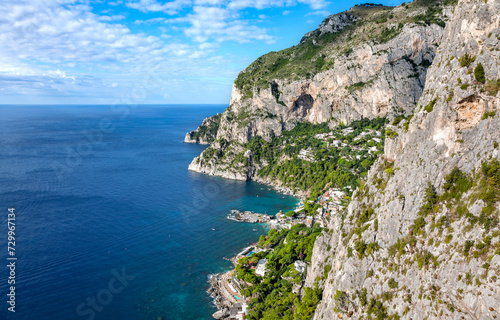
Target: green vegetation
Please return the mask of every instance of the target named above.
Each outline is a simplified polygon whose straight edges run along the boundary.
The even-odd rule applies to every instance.
[[[491,96],[496,96],[498,92],[500,89],[500,79],[495,80],[497,81],[491,80],[490,80],[486,83],[485,88],[486,92]]]
[[[428,112],[428,113],[432,112],[435,105],[438,99],[439,98],[437,98],[433,99],[433,100],[429,102],[429,104],[424,107],[424,110]]]
[[[474,246],[474,240],[467,240],[464,245],[463,254],[466,256],[468,256],[471,248]]]
[[[465,216],[473,228],[474,224],[479,224],[488,231],[499,224],[498,214],[494,205],[500,200],[500,163],[496,158],[492,160],[482,163],[480,172],[475,175],[474,179],[457,168],[453,169],[444,179],[443,194],[438,195],[430,182],[425,191],[424,202],[420,209],[418,218],[414,220],[413,224],[409,229],[408,235],[400,239],[388,249],[389,257],[400,256],[406,253],[407,245],[414,249],[418,240],[426,237],[425,227],[428,221],[432,220],[431,231],[436,228],[441,235],[443,229],[448,228],[448,232],[453,232],[450,224]],[[484,236],[483,241],[479,242],[468,240],[463,244],[463,252],[464,256],[484,257],[492,248],[491,241],[491,236]],[[426,251],[418,251],[414,258],[420,269],[431,267],[437,267],[439,263],[437,257]],[[479,216],[472,215],[467,209],[467,205],[475,202],[477,200],[482,200],[485,204]],[[444,204],[449,208],[448,214],[436,219],[436,215]],[[449,245],[454,237],[451,233],[445,237],[444,242]],[[428,242],[428,246],[434,243],[432,238]],[[500,254],[500,245],[498,249],[493,249]],[[465,194],[469,194],[468,198],[464,199]]]
[[[349,298],[346,292],[338,290],[336,290],[336,292],[334,296],[335,304],[334,311],[337,312],[342,312],[344,313],[348,311],[349,303],[350,303]]]
[[[441,200],[448,200],[451,198],[458,202],[463,193],[467,192],[472,186],[472,179],[456,167],[451,171],[451,173],[445,176],[445,182],[443,186],[445,193],[441,196]]]
[[[401,24],[400,23],[399,27],[390,27],[392,28],[387,27],[383,28],[380,34],[376,40],[379,44],[385,43],[391,40],[401,33],[399,32],[401,32],[403,25]]]
[[[389,288],[394,289],[398,288],[398,282],[394,280],[396,279],[392,278],[388,281],[388,284]]]
[[[427,268],[430,265],[437,267],[438,265],[437,257],[433,256],[430,252],[426,251],[422,252],[417,253],[416,258],[418,265],[419,269]]]
[[[486,119],[495,117],[496,113],[495,111],[491,111],[489,112],[485,112],[483,115],[482,120],[486,120]]]
[[[465,53],[465,55],[460,58],[459,59],[459,60],[461,67],[468,67],[476,60],[476,56],[472,56],[467,53]]]
[[[496,212],[495,203],[500,200],[500,163],[497,158],[490,161],[482,163],[481,170],[478,175],[479,177],[478,191],[473,195],[473,199],[477,198],[483,201],[486,205],[482,210],[479,217],[472,216],[469,212],[468,218],[472,225],[479,223],[487,230],[499,224],[498,215]]]
[[[296,214],[296,212],[292,210],[290,211],[288,211],[285,215],[288,217],[294,217]]]
[[[373,81],[374,80],[370,80],[370,81],[366,83],[364,82],[359,82],[354,84],[350,86],[346,86],[346,89],[351,93],[355,91],[360,90],[366,86],[371,84]]]
[[[292,47],[278,52],[271,52],[260,57],[249,66],[244,71],[240,72],[235,82],[236,87],[242,91],[244,98],[249,98],[253,96],[253,87],[258,90],[269,88],[274,83],[273,79],[291,79],[295,80],[303,78],[310,78],[320,71],[332,68],[334,64],[333,58],[327,58],[322,52],[327,44],[334,42],[340,34],[324,34],[320,36],[316,35],[298,45]]]
[[[440,16],[442,15],[442,8],[440,7],[438,1],[436,4],[429,7],[424,14],[416,15],[418,16],[413,17],[413,21],[418,24],[423,24],[427,25],[436,24],[442,27],[443,29],[445,26],[445,22],[441,20]]]
[[[398,133],[388,128],[387,130],[386,128],[386,137],[389,138],[394,138],[398,136]]]
[[[403,125],[404,127],[405,132],[408,132],[409,127],[412,117],[413,119],[413,114],[412,114]]]
[[[360,174],[367,171],[375,160],[383,151],[383,146],[385,118],[379,118],[371,120],[367,119],[355,121],[350,125],[353,133],[343,133],[342,130],[348,127],[341,125],[331,131],[327,123],[320,124],[300,123],[292,130],[283,132],[281,136],[273,138],[270,143],[259,137],[254,137],[245,147],[252,151],[253,161],[262,166],[257,175],[262,177],[280,181],[292,189],[310,191],[310,199],[315,199],[328,186],[343,188],[351,185],[354,189],[358,184],[358,179]],[[380,141],[376,142],[370,132],[381,131]],[[326,134],[331,132],[333,137],[321,139],[315,137],[316,134]],[[306,150],[309,158],[299,157],[300,150]],[[370,147],[377,147],[377,152],[368,152]],[[315,208],[305,208],[311,211]],[[358,138],[363,132],[364,136]],[[331,141],[337,141],[336,145]]]
[[[287,106],[280,100],[279,100],[281,93],[278,88],[278,84],[277,83],[273,81],[271,84],[271,92],[272,94],[275,98],[277,103],[282,105],[283,106]]]
[[[207,119],[210,119],[207,124],[203,124],[199,126],[197,130],[190,133],[190,137],[194,140],[203,139],[208,142],[213,142],[215,139],[219,126],[222,114],[217,114]]]
[[[314,213],[319,206],[317,198],[326,188],[335,187],[347,192],[349,197],[357,186],[363,193],[363,177],[383,152],[385,137],[394,138],[399,134],[389,129],[385,130],[386,118],[371,119],[365,119],[354,122],[348,127],[342,124],[332,129],[328,123],[319,124],[301,123],[277,137],[272,134],[269,142],[258,136],[253,138],[246,144],[222,141],[225,147],[234,144],[235,148],[224,148],[220,152],[210,147],[203,153],[203,159],[231,159],[229,168],[253,166],[259,168],[257,175],[262,178],[279,182],[290,189],[308,192],[309,196],[304,203],[304,211],[308,214]],[[434,24],[445,26],[441,18],[443,4],[450,4],[455,1],[416,0],[406,7],[427,6],[425,13],[415,16],[407,16],[407,12],[386,12],[386,7],[368,8],[355,8],[357,16],[363,18],[341,32],[333,34],[321,34],[317,31],[296,46],[279,52],[272,52],[259,58],[238,76],[235,83],[246,99],[263,89],[269,89],[278,104],[282,104],[282,94],[275,79],[294,80],[313,77],[318,72],[332,68],[339,54],[349,55],[360,40],[371,40],[379,43],[388,41],[399,34],[407,22],[429,25]],[[249,311],[245,319],[310,319],[323,296],[318,284],[327,278],[332,266],[326,260],[313,288],[303,288],[303,297],[292,292],[292,288],[303,281],[303,275],[294,269],[294,262],[298,260],[310,262],[315,239],[323,231],[319,228],[307,228],[298,224],[289,230],[270,230],[268,235],[260,237],[258,245],[269,250],[256,253],[241,259],[236,266],[236,276],[245,281],[241,293],[250,299]],[[438,266],[438,258],[424,250],[416,250],[418,241],[425,237],[425,228],[430,221],[435,228],[445,228],[455,217],[433,218],[445,202],[461,203],[463,194],[473,187],[470,177],[455,168],[446,178],[443,195],[438,195],[430,182],[425,192],[424,203],[408,234],[389,249],[389,256],[404,254],[408,245],[417,252],[413,260],[421,269]],[[362,236],[363,232],[369,228],[378,229],[378,221],[374,208],[367,205],[357,209],[350,234],[343,234],[346,242],[354,236],[351,248],[347,248],[348,257],[366,258],[381,248],[376,242],[366,243]],[[390,315],[384,301],[390,301],[400,291],[398,282],[392,277],[387,283],[391,290],[370,298],[366,288],[356,294],[369,319],[399,319],[398,315]],[[392,163],[384,161],[374,178],[375,192],[384,192],[387,183],[397,170]],[[334,297],[336,311],[346,313],[352,306],[352,294],[338,290]],[[247,110],[232,116],[239,125],[248,123],[256,114]],[[477,192],[474,196],[491,202],[499,196],[495,191],[492,197],[489,183],[482,192]],[[257,276],[253,268],[263,258],[268,259],[266,276]],[[486,239],[474,247],[474,241],[468,250],[480,254],[490,246]],[[407,131],[411,120],[400,116],[392,124]],[[356,83],[346,88],[351,93],[370,85],[371,81]],[[437,97],[423,109],[431,113],[437,101]],[[465,208],[451,213],[463,216],[469,214]],[[490,177],[492,168],[487,168],[480,174]],[[285,216],[292,217],[297,214],[290,210]],[[374,271],[370,270],[366,277],[374,276]],[[207,127],[203,130],[205,134],[213,129]],[[251,157],[245,156],[247,150],[251,151]],[[486,221],[476,217],[479,223]],[[379,26],[370,31],[373,25]]]
[[[478,63],[478,64],[474,70],[475,79],[480,83],[484,84],[486,80],[485,75],[485,71],[483,65],[480,63]]]
[[[386,308],[383,304],[383,303],[375,299],[371,299],[368,305],[368,309],[367,313],[371,316],[373,314],[377,320],[382,320],[389,319]]]
[[[291,290],[294,283],[300,283],[302,277],[294,268],[293,262],[297,260],[310,261],[315,238],[321,233],[321,229],[317,228],[313,229],[297,225],[288,230],[277,231],[273,229],[269,231],[267,238],[262,236],[259,243],[262,247],[272,247],[273,251],[254,253],[250,257],[241,258],[236,267],[237,277],[248,283],[248,287],[244,289],[247,296],[251,297],[250,304],[250,311],[244,319],[310,319],[317,305],[321,299],[322,289],[305,288],[305,295],[301,298]],[[256,276],[252,268],[259,260],[265,258],[269,260],[266,265],[267,271],[264,277]]]
[[[271,52],[260,57],[239,74],[235,82],[236,87],[241,90],[244,98],[251,98],[254,92],[270,88],[275,79],[285,79],[289,80],[310,79],[316,74],[334,67],[336,57],[340,55],[348,56],[352,53],[355,46],[363,42],[372,41],[379,43],[386,43],[401,33],[405,23],[415,23],[425,25],[435,24],[444,27],[445,23],[441,18],[443,5],[455,4],[450,0],[425,1],[419,0],[411,4],[411,8],[426,8],[425,13],[409,18],[406,12],[396,13],[390,11],[391,7],[379,6],[354,6],[349,13],[358,19],[337,33],[323,33],[318,29],[313,31],[298,44],[289,48],[276,52]]]

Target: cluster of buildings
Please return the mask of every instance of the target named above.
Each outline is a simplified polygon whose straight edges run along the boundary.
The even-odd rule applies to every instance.
[[[325,193],[318,198],[318,200],[321,206],[330,205],[333,207],[336,206],[340,205],[342,200],[344,196],[344,192],[337,188],[329,188]]]
[[[283,212],[276,213],[275,219],[271,219],[268,224],[271,228],[278,229],[290,229],[293,225],[301,224],[311,228],[317,223],[322,227],[327,226],[327,217],[337,214],[338,211],[342,209],[342,200],[344,199],[345,193],[337,188],[329,188],[326,192],[319,197],[318,200],[321,206],[314,215],[307,215],[302,212],[304,207],[302,202],[299,204],[298,208],[294,210],[297,214],[293,217],[289,217]]]
[[[256,223],[265,222],[272,228],[280,229],[289,228],[297,224],[303,224],[308,227],[312,227],[317,223],[323,227],[327,224],[327,216],[336,214],[341,209],[344,196],[344,192],[336,188],[329,188],[326,192],[319,197],[318,200],[321,206],[314,215],[307,216],[303,211],[304,204],[300,203],[293,216],[288,216],[282,212],[279,213],[274,217],[267,215],[246,211],[233,210],[227,217],[232,220]],[[222,298],[221,304],[225,304],[227,309],[224,312],[224,317],[231,319],[244,319],[248,306],[249,301],[241,295],[241,290],[247,286],[244,280],[238,279],[232,270],[214,279],[212,290],[217,291],[216,295]],[[262,248],[256,243],[249,246],[236,255],[231,261],[236,264],[239,259],[243,257],[249,257],[254,253],[271,250],[273,248]],[[255,274],[259,276],[264,277],[268,271],[267,266],[269,260],[264,258],[260,260],[255,264],[250,267],[255,270]],[[298,260],[294,262],[294,268],[302,277],[304,274],[308,265],[304,261]],[[293,292],[299,293],[303,283],[295,283],[293,287]]]
[[[314,137],[327,143],[327,148],[331,147],[342,148],[350,145],[336,138],[339,138],[332,132],[327,133],[316,134]],[[372,140],[377,144],[382,141],[381,137],[382,133],[379,131],[367,129],[367,130],[362,132],[354,138],[354,142],[365,138],[366,136],[370,135]],[[300,159],[307,161],[314,162],[314,155],[310,147],[306,149],[302,149],[297,156]],[[341,136],[346,136],[353,133],[355,129],[349,127],[341,130]],[[374,146],[367,149],[368,153],[376,152],[377,148]],[[353,145],[350,147],[356,150],[361,150],[362,148],[358,146]]]
[[[229,319],[232,319],[243,320],[245,315],[247,311],[248,305],[245,303],[235,303],[234,305],[229,308]]]
[[[306,148],[308,149],[302,149],[297,156],[299,159],[307,161],[314,162],[314,157],[310,148]]]

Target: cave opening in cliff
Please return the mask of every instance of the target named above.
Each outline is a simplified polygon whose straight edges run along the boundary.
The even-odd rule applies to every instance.
[[[293,104],[292,111],[300,116],[304,117],[308,114],[309,110],[313,107],[314,101],[313,97],[309,94],[302,93],[298,98]]]

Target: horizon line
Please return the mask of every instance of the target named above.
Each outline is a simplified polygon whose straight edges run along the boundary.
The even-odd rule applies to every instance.
[[[230,105],[226,103],[179,103],[161,104],[157,103],[145,104],[128,104],[124,103],[120,104],[111,103],[105,104],[70,104],[58,103],[50,104],[46,103],[42,104],[28,104],[25,103],[21,104],[0,104],[0,107],[15,106],[108,106],[112,105],[123,106],[131,105],[140,106],[187,106],[194,105],[201,106]]]

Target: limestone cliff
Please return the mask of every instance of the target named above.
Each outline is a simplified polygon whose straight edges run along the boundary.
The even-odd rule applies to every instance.
[[[215,141],[216,135],[220,124],[221,114],[219,113],[215,115],[204,119],[202,123],[196,130],[188,132],[185,137],[184,143],[186,143],[210,144]]]
[[[248,166],[234,166],[233,161],[238,154],[244,153],[251,163],[251,155],[245,145],[256,135],[268,141],[301,122],[322,123],[348,123],[357,119],[400,114],[410,114],[421,95],[425,84],[427,69],[433,61],[442,37],[444,23],[453,8],[440,2],[416,1],[407,5],[396,7],[355,7],[346,12],[328,17],[317,30],[307,34],[297,46],[278,52],[273,52],[261,57],[240,73],[233,86],[230,104],[221,117],[215,143],[191,163],[190,170],[237,179],[254,179],[260,165],[252,164]]]
[[[314,319],[350,318],[355,319],[377,318],[412,319],[493,319],[500,316],[500,234],[499,229],[500,169],[498,165],[500,136],[499,98],[500,76],[500,0],[461,0],[455,8],[433,63],[428,72],[424,92],[419,101],[412,119],[391,128],[395,132],[392,139],[386,139],[385,160],[381,159],[372,169],[364,186],[356,191],[352,201],[344,215],[332,217],[328,232],[318,239],[315,245],[312,265],[308,274],[307,285],[312,286],[317,279],[324,288],[322,301],[316,311]],[[332,269],[326,277],[322,277],[325,266]]]

